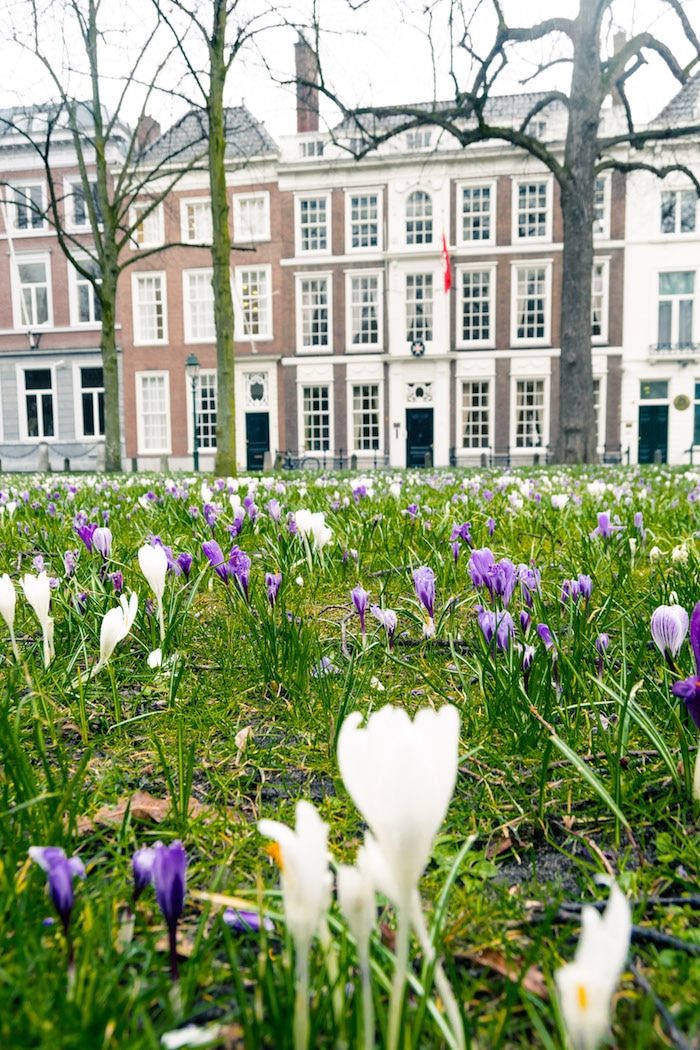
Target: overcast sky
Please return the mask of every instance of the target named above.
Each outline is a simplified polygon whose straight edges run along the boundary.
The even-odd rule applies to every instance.
[[[454,89],[449,77],[448,0],[366,0],[351,10],[348,0],[315,0],[324,29],[321,46],[323,68],[329,82],[349,104],[391,104],[450,97]],[[254,42],[259,51],[236,60],[229,78],[226,100],[230,104],[244,103],[275,137],[295,132],[294,88],[275,86],[263,66],[263,58],[280,81],[293,76],[294,29],[271,30]],[[5,75],[0,86],[0,106],[43,102],[54,93],[47,78],[12,44],[4,20],[13,16],[20,27],[26,26],[25,0],[5,0],[0,18],[0,56]],[[682,37],[662,0],[615,0],[613,11],[617,27],[632,33],[644,29],[660,34],[687,62],[688,50],[683,51]],[[635,102],[642,120],[654,115],[678,88],[673,78],[662,70],[660,62],[653,60],[636,79]],[[115,31],[120,27],[133,55],[148,31],[148,0],[103,0],[103,9],[111,13]],[[514,25],[554,15],[576,15],[579,0],[504,0],[505,14]],[[46,19],[46,46],[59,63],[79,60],[81,47],[75,38],[61,45],[60,25],[54,9],[51,19]],[[476,12],[475,35],[485,50],[491,38],[490,0],[463,0],[463,7]],[[105,75],[114,78],[106,94],[109,104],[115,105],[120,74],[126,65],[123,54],[115,51],[111,57],[105,52]],[[183,101],[168,104],[162,96],[150,100],[148,110],[166,126],[184,111]],[[551,44],[528,50],[531,57],[513,68],[518,77],[533,74],[537,60],[551,59]],[[528,85],[530,90],[567,86],[564,68],[561,64]],[[287,0],[290,6],[274,5],[279,12],[302,14],[311,7],[312,0]],[[700,0],[684,0],[685,8],[700,34]],[[132,122],[139,111],[142,92],[136,91],[127,113]],[[503,77],[500,93],[518,89],[516,76]],[[251,11],[260,12],[261,0],[250,0]],[[324,114],[332,124],[336,115],[326,105]],[[427,8],[433,11],[432,27],[428,35]],[[156,50],[160,57],[164,52],[164,37]],[[57,0],[38,0],[55,6]]]

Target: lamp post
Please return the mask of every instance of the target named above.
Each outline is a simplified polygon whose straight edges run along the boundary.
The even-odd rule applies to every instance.
[[[185,364],[185,371],[191,382],[193,421],[193,465],[194,471],[199,471],[199,442],[197,424],[197,415],[196,392],[197,381],[200,371],[200,363],[197,357],[194,353],[190,353]]]

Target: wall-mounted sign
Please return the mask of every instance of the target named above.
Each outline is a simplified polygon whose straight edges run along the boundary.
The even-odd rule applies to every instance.
[[[690,404],[690,400],[688,396],[684,394],[680,394],[675,397],[673,402],[674,408],[680,411],[683,411],[689,408]]]

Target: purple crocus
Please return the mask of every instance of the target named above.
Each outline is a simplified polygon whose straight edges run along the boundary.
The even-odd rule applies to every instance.
[[[251,565],[251,560],[249,556],[236,545],[230,551],[228,563],[229,574],[234,578],[247,602]]]
[[[488,517],[486,521],[487,530],[489,535],[489,537],[493,537],[496,527],[496,521],[492,517]]]
[[[278,595],[282,578],[282,573],[276,573],[266,572],[265,580],[267,591],[268,599],[271,607],[274,608]]]
[[[397,628],[397,616],[396,612],[390,609],[382,609],[376,603],[369,607],[371,614],[377,619],[387,632],[390,653],[393,649],[394,636]]]
[[[690,620],[690,643],[695,663],[695,674],[682,681],[675,682],[672,687],[672,693],[676,696],[682,698],[685,702],[691,717],[696,726],[700,731],[700,602],[698,602],[693,609]]]
[[[168,927],[170,950],[171,977],[175,981],[179,978],[176,943],[177,922],[183,913],[186,879],[187,857],[181,842],[177,840],[169,846],[159,844],[154,847],[155,856],[153,861],[152,874],[156,895],[156,900]]]
[[[524,563],[520,563],[516,568],[516,574],[521,586],[521,590],[523,599],[528,608],[532,608],[534,597],[539,594],[541,575],[539,571],[536,567],[531,567]]]
[[[175,569],[176,574],[182,573],[185,577],[186,580],[189,579],[193,558],[189,552],[184,551],[176,556],[175,563],[180,569]]]
[[[519,615],[520,626],[523,636],[527,637],[531,623],[531,615],[527,609],[522,609]]]
[[[94,533],[98,527],[96,523],[79,523],[74,525],[75,531],[84,544],[88,552],[92,553],[93,548],[92,539]]]
[[[451,540],[452,542],[458,539],[466,543],[469,547],[473,549],[474,545],[470,530],[471,524],[470,522],[466,522],[460,525],[454,525]]]
[[[110,529],[106,527],[96,527],[92,535],[92,547],[102,558],[106,562],[109,558],[111,553],[112,543],[112,534]]]
[[[63,556],[65,573],[66,577],[70,577],[74,572],[77,564],[79,553],[77,549],[70,549],[65,551]]]
[[[488,610],[479,605],[477,609],[477,616],[479,624],[488,646],[495,637],[495,645],[498,650],[507,651],[509,644],[514,632],[514,626],[512,618],[509,612]]]
[[[486,584],[492,597],[497,596],[501,598],[503,606],[507,607],[514,591],[517,580],[515,566],[509,558],[504,558],[491,566],[486,575]]]
[[[534,647],[530,645],[526,645],[523,650],[522,664],[523,680],[525,692],[529,695],[529,680],[531,667],[534,659],[535,651]]]
[[[360,619],[361,634],[363,645],[366,643],[366,631],[365,616],[368,605],[369,593],[358,584],[351,592],[351,597],[356,610]]]
[[[673,605],[660,605],[652,614],[650,623],[652,639],[672,670],[675,670],[674,661],[682,646],[688,630],[689,620],[687,612],[682,606],[675,604]]]
[[[281,508],[278,500],[272,497],[267,504],[267,510],[268,514],[275,524],[278,525],[280,520]]]
[[[260,913],[256,911],[227,907],[222,914],[222,918],[224,922],[230,929],[240,933],[251,932],[258,932],[263,928],[268,931],[274,930],[274,924],[270,918],[266,916],[261,918]]]
[[[609,646],[610,639],[607,633],[603,632],[598,635],[595,641],[595,645],[598,655],[597,670],[599,679],[602,679],[604,655]]]
[[[229,568],[220,545],[217,541],[212,539],[202,543],[202,550],[207,559],[214,570],[224,583],[227,583],[230,575]]]
[[[607,539],[613,537],[616,533],[625,527],[621,525],[612,523],[608,512],[599,512],[597,516],[598,521],[598,525],[590,534],[591,539],[599,536],[603,539]]]
[[[426,616],[423,629],[423,635],[427,638],[432,637],[435,631],[434,622],[435,579],[433,570],[428,566],[423,566],[414,570],[413,578],[416,595],[426,609]]]
[[[143,847],[134,852],[132,859],[133,891],[133,899],[135,903],[146,888],[150,885],[153,880],[153,871],[157,847]],[[156,845],[161,847],[161,842]]]
[[[486,585],[489,577],[489,572],[495,563],[494,555],[489,548],[480,548],[472,551],[468,565],[469,570],[473,586],[476,588]]]
[[[74,900],[73,880],[76,876],[84,880],[85,870],[83,862],[77,857],[68,858],[64,850],[59,847],[47,846],[49,847],[30,847],[28,851],[30,858],[36,862],[46,874],[50,896],[64,928],[64,932],[68,935],[70,921]]]

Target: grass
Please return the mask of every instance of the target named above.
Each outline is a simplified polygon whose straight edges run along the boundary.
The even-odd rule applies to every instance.
[[[574,954],[581,903],[607,898],[596,876],[614,874],[632,902],[635,928],[629,961],[614,1004],[615,1047],[695,1046],[699,1020],[700,935],[697,929],[698,814],[689,795],[698,734],[669,687],[675,677],[651,642],[649,620],[656,606],[676,600],[690,612],[699,598],[697,473],[667,469],[560,471],[537,469],[518,472],[417,472],[400,475],[258,478],[200,488],[201,478],[5,476],[0,481],[0,573],[9,572],[18,592],[15,627],[22,661],[15,663],[5,622],[0,621],[0,1045],[12,1048],[156,1048],[163,1034],[188,1024],[220,1026],[210,1046],[291,1048],[294,993],[293,947],[284,923],[278,873],[255,826],[262,816],[293,823],[296,801],[310,799],[328,823],[333,863],[352,863],[365,828],[339,776],[334,750],[344,716],[392,703],[414,713],[426,705],[457,704],[462,722],[457,788],[421,884],[425,912],[463,1012],[469,1048],[564,1047],[553,982],[554,971]],[[526,636],[518,617],[525,606],[519,585],[510,602],[516,635],[504,653],[485,641],[475,608],[490,601],[470,583],[468,545],[453,554],[452,530],[467,521],[475,547],[538,568],[542,578]],[[181,981],[177,997],[170,988],[166,929],[150,890],[131,911],[131,857],[137,846],[183,840],[189,859],[186,909],[179,931]],[[345,1009],[336,1016],[324,954],[316,943],[311,960],[311,1047],[359,1046],[361,1019],[356,948],[334,903],[330,921]],[[77,972],[68,990],[65,939],[46,892],[44,873],[26,856],[29,845],[60,845],[87,865],[86,879],[76,885],[72,924]],[[446,1045],[429,966],[413,941],[411,987],[405,1007],[402,1050]],[[153,535],[194,559],[190,576],[167,576],[162,666],[150,668],[146,658],[159,644],[157,616],[135,555]],[[114,572],[140,597],[136,622],[103,671],[75,687],[76,676],[98,660],[101,617],[115,604]],[[378,1047],[384,1046],[396,917],[381,897],[371,951]],[[39,624],[21,593],[20,578],[43,565],[59,581],[52,593],[56,656],[44,669]],[[214,537],[227,555],[234,542],[252,558],[249,604],[234,581],[224,585],[202,554],[201,543]],[[324,512],[334,538],[308,562],[306,548],[287,526],[300,507]],[[399,618],[393,652],[381,625],[368,613],[365,646],[349,592],[359,583]],[[274,918],[271,932],[235,934],[223,921],[223,897],[241,898]],[[436,637],[423,639],[424,612],[413,588],[412,570],[426,564],[436,577]],[[74,530],[74,521],[108,522],[114,540],[108,563],[86,549]],[[592,577],[591,599],[561,601],[562,583],[582,574]],[[257,507],[233,538],[234,505],[249,495]],[[591,535],[603,510],[623,527],[607,539]],[[283,573],[277,604],[269,608],[264,573]],[[694,671],[687,642],[677,657],[678,678]],[[596,638],[605,631],[610,638],[599,675]],[[547,623],[556,641],[547,650],[535,628]],[[521,670],[524,646],[535,648],[528,676]],[[78,551],[76,571],[65,574],[66,550]],[[266,509],[273,496],[283,507],[279,524]],[[570,497],[560,510],[550,497]]]

